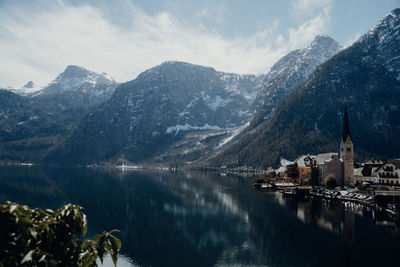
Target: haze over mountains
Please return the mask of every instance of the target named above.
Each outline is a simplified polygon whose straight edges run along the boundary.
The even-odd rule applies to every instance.
[[[241,75],[216,71],[212,68],[174,61],[161,64],[144,72],[132,81],[120,84],[107,75],[93,72],[78,66],[70,66],[46,87],[39,89],[31,81],[19,90],[0,90],[0,161],[25,161],[73,164],[115,163],[121,160],[135,162],[184,162],[208,158],[208,164],[224,164],[235,163],[256,167],[265,167],[276,164],[280,157],[294,158],[303,153],[336,151],[340,135],[343,100],[347,99],[356,152],[359,157],[370,156],[381,158],[398,157],[400,130],[400,112],[399,108],[400,92],[400,9],[396,9],[387,15],[372,29],[351,46],[342,51],[342,47],[327,35],[318,35],[308,47],[293,51],[279,60],[268,73],[260,75]]]

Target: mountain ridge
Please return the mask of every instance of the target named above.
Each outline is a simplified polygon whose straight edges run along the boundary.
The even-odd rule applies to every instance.
[[[169,145],[181,139],[187,131],[228,129],[239,126],[247,122],[251,115],[251,104],[262,78],[254,75],[241,75],[219,72],[212,68],[191,64],[186,62],[168,61],[142,72],[138,77],[117,87],[112,97],[86,116],[74,134],[48,156],[46,160],[63,161],[81,161],[85,163],[91,163],[112,158],[124,158],[135,161],[165,152]],[[91,151],[96,151],[97,157],[90,158]]]
[[[255,113],[252,119],[251,118],[250,128],[253,128],[269,118],[275,107],[275,105],[278,101],[291,93],[297,86],[301,85],[318,66],[342,50],[342,46],[326,34],[321,34],[316,36],[312,42],[306,47],[302,49],[298,49],[290,52],[277,61],[266,75],[263,85],[258,93],[257,97],[254,104],[255,108]]]
[[[397,69],[391,69],[387,63],[389,58],[398,59],[400,55],[400,51],[391,47],[400,47],[398,38],[386,39],[385,43],[379,43],[376,37],[380,34],[377,29],[384,32],[391,31],[394,27],[373,27],[369,38],[367,33],[351,46],[340,52],[318,67],[302,85],[280,101],[269,119],[234,143],[210,158],[209,162],[216,164],[226,164],[232,162],[238,162],[242,165],[257,167],[277,166],[281,157],[293,159],[302,154],[338,151],[342,118],[343,102],[346,97],[348,105],[352,134],[358,159],[369,157],[384,159],[398,157],[400,149],[398,142],[400,135],[400,83],[396,76]],[[384,51],[383,56],[376,52]],[[381,20],[377,25],[383,25]],[[397,34],[400,28],[396,28]]]

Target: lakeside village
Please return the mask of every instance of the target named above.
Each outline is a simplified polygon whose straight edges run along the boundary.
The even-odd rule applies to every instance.
[[[345,103],[342,134],[340,144],[340,153],[326,153],[315,155],[302,155],[293,162],[290,162],[282,160],[280,169],[274,170],[270,167],[263,177],[256,176],[254,185],[261,190],[279,190],[284,196],[293,197],[318,197],[328,199],[353,202],[385,211],[395,216],[400,220],[400,159],[390,160],[384,162],[377,160],[369,160],[364,163],[354,163],[354,146],[352,137],[350,131],[350,126],[347,108]]]

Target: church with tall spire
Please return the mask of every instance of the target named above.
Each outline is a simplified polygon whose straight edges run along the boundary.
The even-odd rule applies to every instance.
[[[347,103],[345,102],[342,134],[340,144],[340,158],[343,162],[342,174],[342,186],[354,186],[356,181],[355,182],[354,169],[354,146],[353,141],[350,130],[350,124],[348,114]]]

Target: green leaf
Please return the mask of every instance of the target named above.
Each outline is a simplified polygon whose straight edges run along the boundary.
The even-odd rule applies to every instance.
[[[38,208],[32,209],[27,206],[22,206],[16,203],[8,202],[4,205],[0,205],[0,215],[5,215],[10,219],[10,224],[5,226],[8,240],[4,241],[8,246],[19,251],[12,253],[18,253],[19,257],[9,260],[0,259],[0,267],[9,266],[44,264],[47,266],[58,266],[61,264],[65,266],[95,266],[98,259],[103,263],[104,257],[109,253],[115,265],[116,265],[118,253],[121,247],[121,241],[110,233],[117,232],[121,232],[119,230],[105,231],[95,236],[94,240],[81,240],[82,234],[86,234],[87,228],[87,221],[86,216],[82,211],[80,206],[70,204],[63,206],[54,212],[49,210],[44,211]],[[4,253],[9,254],[10,252],[3,250]]]
[[[120,239],[112,235],[111,236],[113,239],[114,240],[113,245],[113,250],[117,251],[118,252],[121,248],[122,244]]]

